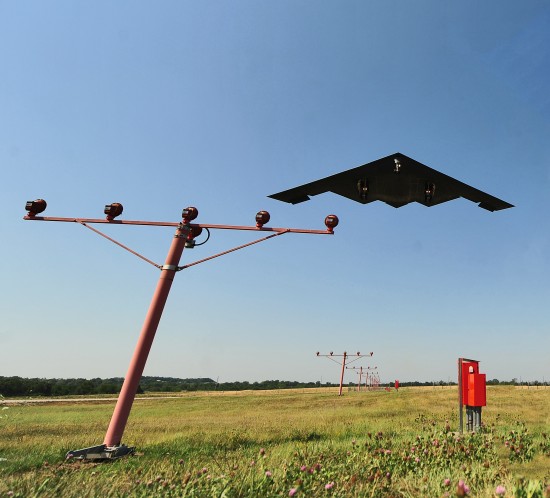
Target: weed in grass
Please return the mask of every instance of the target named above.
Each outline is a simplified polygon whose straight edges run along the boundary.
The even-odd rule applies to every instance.
[[[507,435],[503,437],[505,446],[509,449],[509,457],[510,461],[528,462],[532,460],[535,452],[533,437],[529,432],[524,423],[518,422],[514,430],[509,431]]]

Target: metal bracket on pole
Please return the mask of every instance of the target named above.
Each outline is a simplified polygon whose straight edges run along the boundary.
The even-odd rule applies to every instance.
[[[117,459],[135,453],[135,447],[129,447],[125,445],[109,446],[103,445],[94,446],[82,449],[69,451],[66,455],[66,459],[72,459],[86,461],[104,461]]]

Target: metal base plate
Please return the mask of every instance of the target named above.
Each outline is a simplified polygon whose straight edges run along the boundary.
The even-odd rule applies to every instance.
[[[109,447],[103,444],[103,445],[94,446],[87,448],[69,451],[66,455],[66,459],[72,459],[88,461],[103,461],[116,459],[135,453],[135,447],[130,447],[123,445],[113,446]]]

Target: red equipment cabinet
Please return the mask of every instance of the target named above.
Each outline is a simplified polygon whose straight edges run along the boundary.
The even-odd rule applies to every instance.
[[[477,407],[486,406],[486,374],[470,373],[468,377],[468,386],[467,405]]]
[[[476,432],[481,429],[482,425],[481,420],[481,411],[483,406],[486,406],[486,374],[479,374],[479,361],[463,358],[459,358],[458,363],[458,385],[459,415],[459,429],[462,434],[463,430],[463,407],[466,406],[467,430]]]
[[[463,360],[461,365],[462,375],[461,390],[462,388],[462,404],[469,406],[486,406],[486,374],[479,374],[479,362]]]
[[[469,383],[468,379],[471,374],[479,374],[479,366],[477,361],[461,359],[459,362],[459,389],[461,389],[462,396],[461,397],[461,401],[462,405],[469,405],[468,399]]]

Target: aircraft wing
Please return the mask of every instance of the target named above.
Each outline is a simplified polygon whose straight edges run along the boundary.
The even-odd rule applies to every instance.
[[[417,202],[428,207],[462,197],[476,203],[482,208],[493,211],[509,208],[513,205],[437,171],[402,154],[397,153],[352,169],[278,193],[268,196],[274,199],[294,204],[306,201],[312,196],[327,192],[332,192],[363,204],[379,200],[397,208],[412,202]]]

